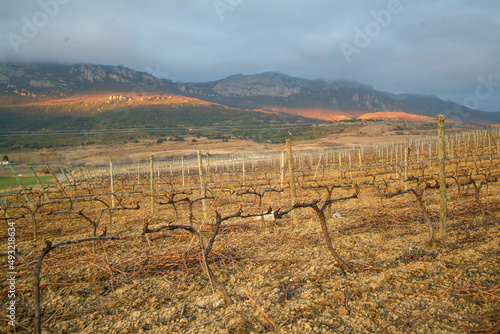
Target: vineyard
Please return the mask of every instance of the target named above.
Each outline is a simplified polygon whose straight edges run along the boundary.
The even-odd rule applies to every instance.
[[[15,176],[23,185],[22,174],[45,181],[0,191],[1,246],[2,260],[2,286],[1,333],[12,333],[14,320],[16,332],[57,333],[281,333],[457,333],[498,333],[500,329],[500,131],[492,130],[450,135],[446,139],[446,183],[439,182],[438,140],[434,137],[373,147],[315,152],[294,151],[290,144],[277,154],[230,157],[198,152],[198,156],[167,160],[150,159],[132,164],[99,166],[1,165],[2,172]],[[440,229],[440,197],[444,188],[447,201],[446,230]],[[15,280],[15,319],[9,318],[8,304]]]

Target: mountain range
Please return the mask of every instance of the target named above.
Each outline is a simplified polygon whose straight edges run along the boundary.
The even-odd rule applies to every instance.
[[[281,73],[269,72],[252,75],[236,74],[220,80],[208,82],[176,82],[163,78],[158,78],[148,73],[140,72],[121,66],[85,64],[68,65],[52,64],[0,64],[0,102],[4,108],[16,103],[26,105],[32,102],[53,101],[83,94],[88,97],[94,94],[106,94],[117,97],[126,95],[128,99],[143,100],[153,93],[168,94],[188,98],[197,103],[205,103],[237,109],[279,114],[283,117],[291,115],[299,116],[305,120],[334,121],[361,119],[387,119],[429,122],[438,114],[444,114],[447,119],[452,120],[479,123],[500,123],[500,112],[486,112],[470,109],[450,101],[444,101],[435,96],[428,96],[412,94],[393,94],[377,90],[370,86],[348,81],[334,81],[310,80],[292,77]]]

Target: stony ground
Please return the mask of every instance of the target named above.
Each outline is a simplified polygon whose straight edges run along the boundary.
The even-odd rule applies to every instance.
[[[217,280],[225,286],[234,303],[229,306],[218,292],[214,293],[200,264],[200,254],[197,242],[188,234],[182,231],[160,232],[143,237],[140,233],[146,215],[121,214],[114,217],[113,234],[137,234],[136,238],[61,247],[51,252],[44,262],[42,273],[42,327],[44,333],[399,333],[500,333],[500,219],[499,182],[491,185],[484,194],[489,224],[484,230],[479,209],[470,195],[452,199],[450,203],[448,236],[444,242],[436,241],[430,246],[426,242],[429,232],[410,193],[382,201],[360,194],[360,198],[334,204],[332,214],[338,213],[327,221],[334,247],[352,268],[344,273],[333,259],[325,244],[318,221],[310,208],[298,208],[299,224],[295,226],[289,214],[279,221],[262,223],[252,218],[237,218],[224,222],[210,254],[209,262]],[[18,332],[29,332],[33,325],[33,299],[28,271],[19,263],[20,278],[18,282]],[[427,197],[428,208],[433,220],[437,222],[438,210],[437,196]],[[54,233],[68,227],[68,219],[64,218],[49,227]],[[26,238],[18,247],[25,249],[43,246],[43,239],[33,243]],[[235,213],[238,203],[217,208],[223,216]],[[207,241],[212,231],[212,224],[201,226],[196,223]],[[35,261],[37,250],[25,256]],[[12,329],[3,322],[2,334]],[[254,203],[244,203],[244,212]],[[3,284],[3,302],[7,290]]]

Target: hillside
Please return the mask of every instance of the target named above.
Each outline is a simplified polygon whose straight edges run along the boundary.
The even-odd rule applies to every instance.
[[[83,92],[118,92],[123,91],[140,93],[153,91],[172,92],[176,89],[172,82],[166,79],[157,78],[148,73],[135,71],[121,66],[115,66],[84,64],[69,65],[49,64],[0,64],[0,93],[4,94],[24,96],[65,96]]]
[[[469,109],[449,101],[444,101],[434,96],[429,96],[405,94],[397,95],[372,89],[373,87],[352,82],[341,81],[329,82],[318,80],[309,80],[291,77],[281,73],[267,72],[262,74],[252,75],[234,75],[221,80],[204,83],[178,83],[178,89],[183,94],[239,108],[261,108],[271,110],[278,110],[289,113],[325,120],[333,120],[356,119],[368,113],[394,112],[434,117],[439,114],[444,114],[447,119],[466,122],[489,123],[498,123],[500,119],[500,112],[492,113]],[[411,121],[414,117],[409,117],[407,121]]]
[[[148,139],[154,139],[159,142],[167,140],[174,141],[195,140],[201,137],[226,140],[233,138],[247,139],[263,142],[283,142],[289,130],[312,130],[313,124],[298,116],[290,116],[284,117],[277,113],[232,108],[176,95],[152,95],[135,100],[123,93],[115,96],[89,95],[81,95],[60,99],[39,99],[32,103],[22,101],[0,106],[0,148],[5,150],[34,149],[81,145],[137,142]]]
[[[124,92],[136,102],[144,98],[149,98],[152,93],[171,94],[189,97],[238,109],[256,109],[260,111],[280,112],[284,118],[290,114],[327,121],[352,120],[367,114],[390,112],[434,117],[438,114],[445,114],[447,119],[465,122],[488,123],[500,123],[500,112],[484,112],[466,108],[450,101],[444,101],[434,96],[407,94],[397,95],[376,90],[370,86],[348,81],[338,81],[330,82],[297,78],[280,73],[268,72],[252,75],[237,74],[217,81],[197,83],[173,82],[167,79],[155,77],[148,73],[140,72],[120,66],[84,64],[68,65],[44,64],[2,64],[0,68],[0,91],[3,106],[5,101],[20,103],[27,103],[27,99],[19,102],[18,98],[31,97],[30,102],[37,102],[41,99],[80,96],[77,94],[99,94],[106,92],[113,96],[119,96]],[[411,116],[404,120],[411,121],[417,118]],[[87,103],[84,98],[78,102]]]
[[[435,97],[411,95],[395,95],[375,90],[369,86],[344,81],[330,82],[306,80],[272,72],[255,75],[235,75],[218,81],[202,83],[177,83],[123,67],[85,64],[69,65],[39,64],[29,65],[0,64],[0,148],[4,150],[34,149],[81,145],[138,142],[142,140],[196,140],[202,137],[210,139],[246,139],[260,142],[281,143],[293,133],[294,140],[307,140],[323,138],[333,133],[356,128],[360,131],[362,124],[354,127],[350,124],[338,127],[328,122],[349,121],[363,122],[377,120],[431,124],[436,114],[444,113],[449,120],[484,123],[500,123],[500,114],[468,110],[450,102],[444,102]]]
[[[6,150],[33,149],[80,145],[136,142],[147,139],[180,141],[189,139],[194,140],[203,137],[214,139],[225,139],[236,138],[267,142],[282,142],[290,129],[297,130],[311,128],[316,121],[293,115],[263,110],[249,110],[230,107],[179,94],[175,84],[168,80],[156,78],[147,73],[139,72],[119,66],[109,66],[82,64],[74,65],[55,65],[51,64],[15,65],[0,65],[0,148]]]

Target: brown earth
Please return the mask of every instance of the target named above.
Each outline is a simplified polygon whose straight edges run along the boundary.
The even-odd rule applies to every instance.
[[[210,264],[217,280],[225,286],[233,301],[233,305],[227,305],[219,293],[213,293],[199,262],[197,243],[185,232],[152,233],[147,239],[140,236],[143,222],[151,217],[146,211],[114,214],[112,225],[108,224],[108,235],[138,235],[124,241],[96,243],[94,252],[92,244],[60,247],[45,258],[42,278],[43,333],[266,333],[275,331],[281,333],[496,333],[500,328],[500,269],[499,182],[490,185],[483,197],[488,212],[490,224],[487,229],[482,229],[470,187],[458,198],[455,191],[450,192],[450,224],[446,241],[427,246],[427,229],[417,208],[410,194],[382,201],[373,197],[369,188],[363,188],[359,198],[334,204],[333,211],[336,215],[328,223],[334,247],[352,268],[344,274],[327,250],[318,222],[309,208],[299,209],[299,225],[294,225],[290,216],[264,225],[253,218],[237,218],[224,222],[211,254]],[[41,220],[39,226],[41,234],[53,241],[89,236],[82,221],[61,214],[59,219]],[[19,331],[24,333],[31,323],[33,306],[29,274],[19,263],[17,289]],[[241,203],[244,213],[255,212],[255,203],[250,199],[222,196],[213,204],[223,216],[234,214]],[[29,225],[18,223],[18,247],[22,250],[44,247],[43,240],[29,241]],[[152,221],[152,228],[173,215],[171,209],[163,206]],[[432,219],[438,216],[437,194],[433,192],[426,199]],[[202,231],[207,241],[212,232],[213,224],[193,225]],[[180,204],[178,224],[187,224],[186,207]],[[280,201],[275,195],[269,195],[264,202],[277,207]],[[315,196],[303,189],[298,197],[309,199]],[[0,333],[10,332],[5,323]],[[34,258],[39,250],[25,255]],[[148,198],[136,198],[147,203]],[[198,206],[194,215],[200,216]]]
[[[208,106],[217,104],[198,99],[175,94],[146,92],[102,92],[100,93],[81,93],[68,96],[58,96],[14,97],[10,95],[0,95],[0,104],[4,107],[27,107],[31,106],[42,107],[46,107],[46,112],[66,113],[88,115],[94,114],[111,110],[115,108],[122,107],[144,105],[161,105],[172,106],[191,105]],[[120,100],[116,98],[110,99],[111,96],[116,97],[126,97],[127,99]]]

